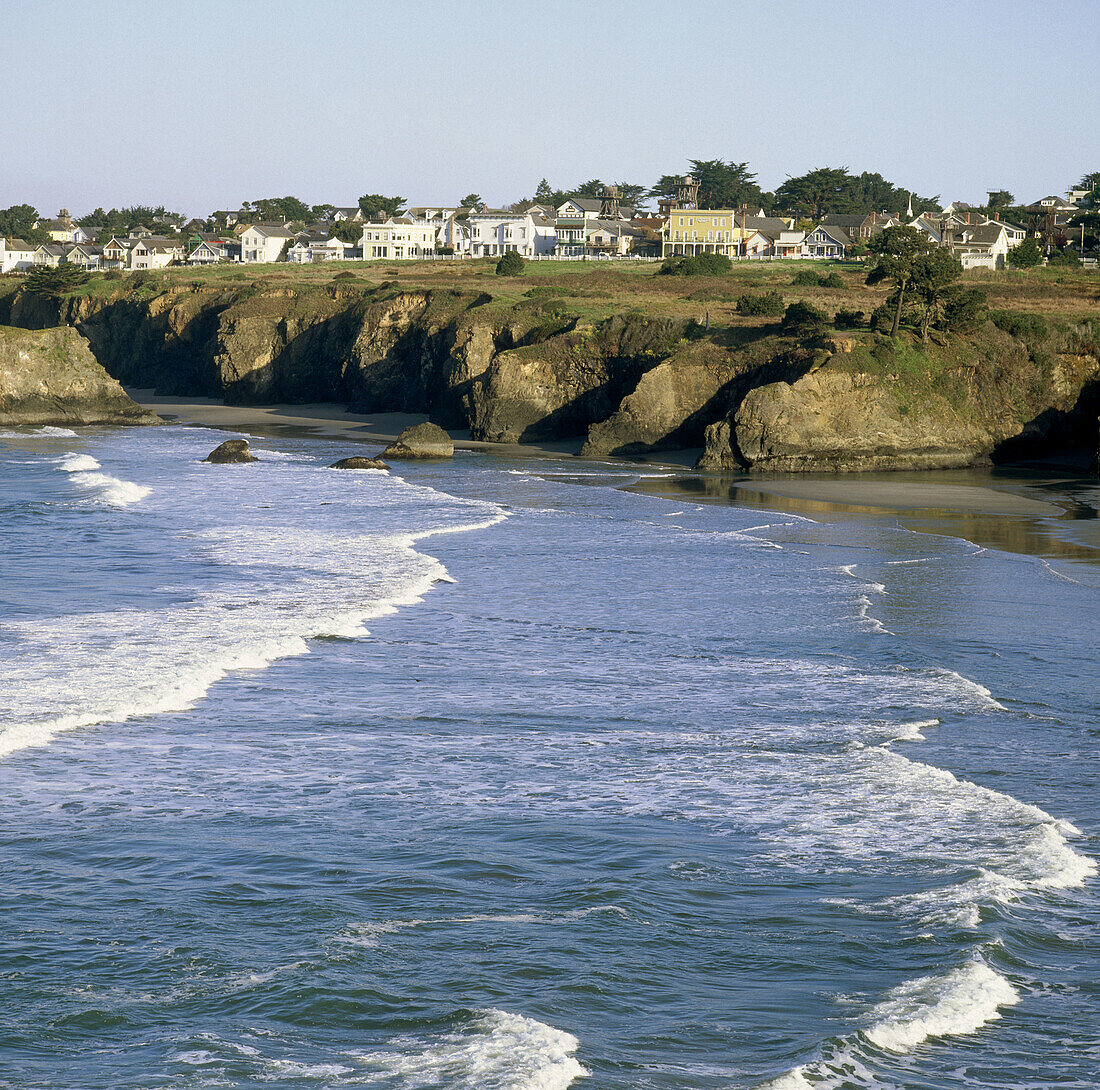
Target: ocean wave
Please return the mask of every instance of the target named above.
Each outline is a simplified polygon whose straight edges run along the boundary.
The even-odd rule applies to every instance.
[[[89,471],[79,471],[70,473],[70,480],[78,486],[96,492],[96,499],[112,506],[125,507],[141,501],[152,493],[151,488],[102,473]]]
[[[437,1037],[408,1037],[395,1040],[383,1050],[350,1054],[362,1072],[385,1080],[399,1079],[401,1087],[445,1086],[450,1090],[565,1090],[576,1080],[590,1074],[574,1056],[580,1044],[574,1035],[537,1020],[497,1009],[477,1010],[467,1025]]]
[[[86,471],[93,471],[102,468],[100,463],[94,458],[88,455],[71,452],[61,457],[58,461],[59,467],[65,472]]]
[[[885,1000],[871,1011],[873,1022],[864,1032],[866,1038],[879,1047],[894,1052],[908,1052],[929,1038],[972,1034],[987,1024],[1000,1018],[1000,1008],[1017,1004],[1020,998],[1017,990],[1009,981],[979,959],[963,967],[943,974],[925,977],[904,983],[891,991]]]

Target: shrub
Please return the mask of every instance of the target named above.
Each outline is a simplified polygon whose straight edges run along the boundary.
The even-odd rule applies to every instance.
[[[111,269],[104,272],[102,278],[107,281],[116,281],[123,278],[123,273],[117,269]]]
[[[989,315],[990,320],[1000,329],[1016,339],[1040,339],[1046,335],[1048,327],[1044,318],[1039,315],[1018,313],[1006,311],[992,311]]]
[[[704,253],[691,256],[671,256],[666,259],[658,270],[658,274],[688,276],[700,275],[707,276],[720,276],[728,274],[732,269],[732,261],[724,255],[712,253]]]
[[[895,307],[885,303],[876,308],[872,313],[870,320],[871,329],[880,333],[888,334],[892,331],[895,311]]]
[[[523,259],[516,251],[507,251],[498,261],[495,268],[496,275],[501,276],[518,276],[523,274],[525,266]]]
[[[819,278],[819,284],[821,287],[835,289],[844,289],[846,286],[844,281],[837,272],[831,271]]]
[[[1047,262],[1049,266],[1062,267],[1078,267],[1082,264],[1080,258],[1076,251],[1067,249],[1049,257]]]
[[[823,311],[804,301],[800,300],[787,305],[781,324],[782,331],[790,333],[807,334],[821,330],[828,320],[827,316]]]
[[[1012,266],[1018,268],[1029,268],[1039,265],[1043,258],[1042,250],[1038,242],[1033,238],[1026,238],[1021,243],[1009,249],[1007,256],[1008,263]]]
[[[939,324],[941,328],[959,331],[965,331],[973,328],[985,318],[988,310],[986,292],[976,288],[957,288],[951,292],[945,303],[942,320]]]
[[[762,294],[745,293],[737,298],[737,310],[739,314],[747,316],[762,316],[777,315],[783,313],[784,305],[783,296],[777,291],[771,290]]]
[[[864,318],[864,311],[845,308],[841,308],[836,311],[833,321],[835,327],[839,329],[851,329],[856,328],[862,325]]]
[[[345,270],[334,275],[333,280],[351,279],[356,277],[353,272]]]
[[[817,286],[819,281],[817,271],[807,268],[797,271],[792,279],[792,284],[798,286]]]

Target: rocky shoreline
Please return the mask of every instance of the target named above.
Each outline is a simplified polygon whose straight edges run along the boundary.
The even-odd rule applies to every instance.
[[[133,401],[96,360],[85,339],[76,330],[66,327],[30,330],[0,326],[0,426],[155,425],[160,423],[159,418]]]
[[[508,445],[580,440],[582,456],[653,456],[659,452],[703,448],[697,468],[710,471],[787,472],[944,468],[978,465],[1068,445],[1095,445],[1100,397],[1100,340],[1092,324],[1021,340],[987,322],[982,329],[938,345],[911,347],[870,332],[785,336],[777,326],[746,330],[710,328],[634,312],[590,322],[553,298],[526,298],[503,305],[487,293],[334,282],[321,286],[163,284],[156,291],[123,283],[111,293],[49,300],[19,291],[0,296],[0,320],[26,329],[73,326],[111,377],[168,396],[213,398],[238,406],[326,402],[361,413],[408,413],[483,443]]]

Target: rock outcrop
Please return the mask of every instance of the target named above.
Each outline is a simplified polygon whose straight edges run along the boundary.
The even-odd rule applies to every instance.
[[[441,459],[453,457],[454,452],[454,444],[447,432],[439,426],[429,422],[425,422],[405,429],[394,442],[389,445],[382,451],[381,458],[406,459]]]
[[[389,466],[383,460],[358,456],[351,456],[337,460],[327,468],[341,470],[388,470]]]
[[[64,426],[98,424],[148,425],[161,423],[159,419],[133,401],[95,359],[85,339],[72,328],[63,327],[40,330],[29,330],[0,326],[0,425]]]
[[[598,319],[581,317],[587,306],[536,288],[522,298],[458,288],[406,289],[354,279],[326,284],[294,283],[260,273],[236,273],[210,280],[123,278],[116,289],[52,301],[0,283],[0,319],[28,328],[67,323],[87,336],[94,355],[114,378],[166,394],[219,397],[236,404],[328,401],[362,412],[416,412],[451,430],[469,428],[474,439],[505,443],[585,437],[584,455],[630,455],[704,446],[697,466],[710,471],[919,468],[1031,457],[1059,445],[1093,445],[1100,400],[1100,338],[1093,323],[1028,323],[991,322],[931,344],[882,337],[868,330],[791,337],[773,325],[703,325],[631,312]]]
[[[215,464],[238,464],[255,462],[259,460],[251,453],[248,441],[242,439],[226,440],[213,450],[203,461]]]

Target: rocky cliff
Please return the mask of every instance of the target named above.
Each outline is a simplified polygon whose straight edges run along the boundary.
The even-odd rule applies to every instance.
[[[868,331],[784,337],[778,326],[711,326],[636,312],[595,318],[545,285],[525,293],[403,288],[395,283],[372,284],[349,275],[321,284],[268,283],[241,273],[205,282],[122,280],[115,287],[54,302],[15,289],[0,295],[0,320],[24,327],[75,326],[112,377],[165,394],[219,397],[236,404],[333,401],[358,411],[423,413],[445,428],[469,429],[475,439],[504,443],[581,436],[584,455],[638,455],[674,448],[704,448],[698,467],[714,471],[909,468],[969,465],[1067,441],[1095,444],[1100,329],[1090,323],[1014,336],[992,324],[937,345],[885,338]]]
[[[116,380],[110,377],[94,357],[85,338],[71,328],[63,327],[34,331],[0,326],[0,425],[64,426],[94,424],[157,424],[159,419],[130,400]]]

